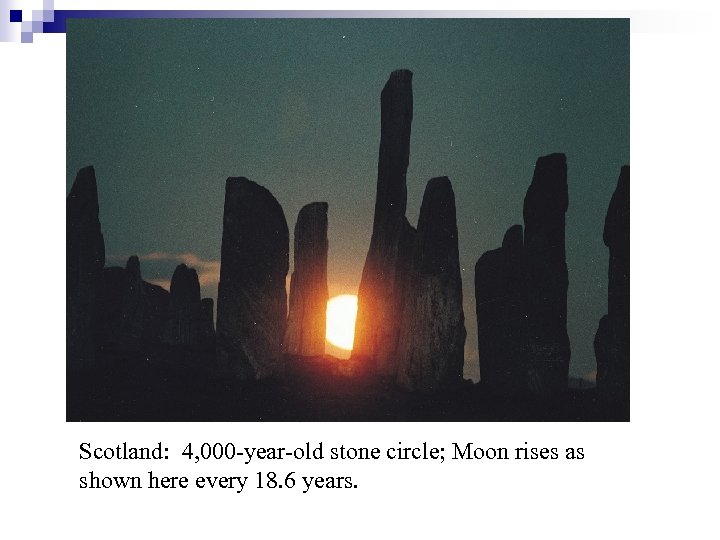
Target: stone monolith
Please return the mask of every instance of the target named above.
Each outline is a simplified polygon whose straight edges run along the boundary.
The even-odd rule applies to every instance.
[[[291,278],[290,287],[288,323],[284,343],[287,354],[298,356],[322,356],[325,350],[326,315],[328,297],[327,274],[328,241],[327,237],[328,221],[328,204],[324,202],[315,202],[305,206],[300,210],[294,231],[294,267]]]
[[[243,379],[261,379],[281,374],[283,367],[282,361],[283,339],[286,327],[287,309],[286,279],[288,271],[289,244],[287,223],[281,206],[267,189],[245,178],[228,178],[226,184],[221,254],[220,282],[218,287],[216,336],[218,361],[221,368]]]

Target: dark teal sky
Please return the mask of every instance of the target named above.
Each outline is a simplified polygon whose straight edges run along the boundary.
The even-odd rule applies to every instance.
[[[414,114],[408,182],[408,219],[415,225],[425,184],[433,176],[448,175],[455,189],[467,331],[466,376],[477,378],[477,339],[473,282],[474,263],[484,251],[498,247],[508,226],[522,222],[522,203],[537,157],[556,151],[567,154],[570,203],[566,236],[569,274],[568,323],[572,350],[571,375],[584,376],[595,369],[592,341],[600,317],[606,312],[607,250],[601,241],[604,216],[622,164],[629,164],[629,24],[627,20],[534,19],[270,20],[70,20],[67,33],[67,192],[79,168],[92,163],[97,171],[101,218],[109,264],[122,264],[130,254],[139,254],[145,279],[165,283],[181,259],[198,268],[206,295],[216,297],[225,178],[243,175],[269,188],[282,205],[291,231],[303,204],[323,200],[329,203],[329,282],[331,294],[356,293],[371,234],[380,128],[379,94],[392,69],[407,68],[413,70]]]

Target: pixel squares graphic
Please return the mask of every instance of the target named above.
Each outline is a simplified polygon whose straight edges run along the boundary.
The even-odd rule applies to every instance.
[[[0,41],[7,42],[33,43],[33,35],[42,33],[55,21],[54,0],[45,0],[33,2],[21,2],[10,0],[0,0]],[[32,9],[39,7],[43,9]]]

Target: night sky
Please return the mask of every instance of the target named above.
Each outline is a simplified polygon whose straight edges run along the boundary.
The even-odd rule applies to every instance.
[[[572,350],[570,375],[594,378],[595,362],[592,343],[599,319],[607,310],[607,250],[602,241],[603,219],[622,164],[629,164],[629,24],[627,20],[474,19],[268,20],[70,20],[67,32],[67,192],[79,167],[95,165],[108,265],[124,265],[128,255],[139,255],[144,279],[167,286],[174,267],[182,261],[198,269],[204,296],[217,296],[225,179],[230,176],[245,176],[268,188],[282,205],[291,232],[300,208],[311,201],[329,202],[329,294],[356,293],[372,229],[380,128],[380,92],[392,70],[404,67],[413,71],[414,115],[408,176],[408,220],[416,225],[425,184],[433,176],[449,176],[456,195],[466,326],[466,377],[478,378],[477,337],[473,283],[475,262],[483,252],[499,247],[506,228],[522,221],[522,204],[538,156],[554,152],[567,154],[569,194],[566,235],[569,276],[568,327]]]

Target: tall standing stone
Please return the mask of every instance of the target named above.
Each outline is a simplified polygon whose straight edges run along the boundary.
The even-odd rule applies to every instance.
[[[180,264],[176,268],[171,279],[170,294],[169,316],[166,339],[169,344],[187,347],[197,347],[200,343],[201,319],[201,302],[200,287],[197,272],[184,264]]]
[[[285,347],[288,354],[302,356],[319,356],[325,353],[326,313],[328,297],[327,272],[328,241],[327,237],[328,221],[327,213],[329,205],[325,202],[315,202],[305,206],[300,210],[294,231],[294,268],[291,276],[288,323],[285,340]]]
[[[122,301],[121,326],[121,330],[124,337],[129,341],[134,342],[138,342],[143,338],[145,314],[144,283],[142,279],[139,258],[134,255],[128,258],[125,269],[125,288]]]
[[[104,241],[99,220],[99,211],[96,180],[94,168],[90,166],[80,170],[77,175],[66,201],[66,258],[67,262],[66,285],[67,345],[68,368],[80,368],[91,366],[95,358],[97,346],[97,327],[99,300],[105,256]]]
[[[513,225],[506,233],[501,247],[482,254],[475,267],[475,287],[480,369],[481,380],[484,386],[495,393],[507,395],[519,391],[524,383],[524,363],[521,344],[523,337],[524,314],[522,273],[523,243],[523,231],[521,225]]]
[[[604,243],[609,249],[608,288],[608,315],[629,329],[630,311],[630,166],[622,166],[616,189],[612,195],[605,221],[603,236]]]
[[[462,286],[459,259],[455,201],[451,184],[447,177],[430,179],[424,193],[413,250],[412,264],[407,276],[408,283],[404,293],[404,303],[399,331],[397,381],[403,387],[412,391],[430,392],[451,387],[462,381],[466,332],[462,302]]]
[[[630,171],[629,166],[623,166],[606,215],[603,237],[604,242],[609,249],[608,290],[608,314],[601,319],[594,343],[597,365],[597,386],[600,398],[605,411],[613,419],[629,419],[630,381]]]
[[[567,299],[568,277],[565,249],[565,216],[568,206],[567,169],[565,155],[557,153],[538,158],[532,181],[525,198],[523,212],[525,225],[524,246],[524,263],[525,297],[527,320],[526,351],[529,362],[530,388],[538,395],[555,395],[566,390],[570,356],[570,348],[567,330]]]
[[[409,161],[410,137],[413,112],[412,83],[412,73],[407,70],[397,70],[392,73],[381,94],[381,133],[378,166],[377,188],[372,236],[362,275],[358,293],[358,309],[353,354],[353,358],[374,363],[379,373],[394,376],[396,372],[396,353],[406,276],[410,268],[415,231],[405,217],[407,197],[406,174]]]
[[[217,314],[217,357],[221,367],[241,378],[266,378],[280,373],[282,369],[283,337],[286,329],[287,307],[286,280],[289,263],[289,239],[287,223],[281,206],[268,190],[245,178],[228,178],[226,185]]]
[[[213,298],[203,298],[201,301],[200,340],[200,344],[203,349],[214,350],[215,346],[214,304]]]

